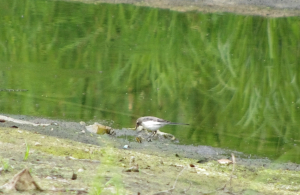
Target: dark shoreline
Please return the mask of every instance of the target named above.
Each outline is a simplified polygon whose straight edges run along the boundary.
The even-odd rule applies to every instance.
[[[113,0],[115,1],[107,0],[65,0],[67,1],[74,2],[91,3],[95,4],[100,3],[123,4],[132,4],[138,6],[152,7],[156,8],[167,9],[183,12],[192,11],[197,11],[207,13],[234,13],[242,15],[254,15],[266,17],[281,17],[300,16],[300,2],[295,1],[283,0],[282,1],[278,0],[273,1],[269,0],[241,0],[229,0],[225,1],[217,0],[212,1],[208,0],[204,0],[200,1],[196,0],[186,0],[188,1],[180,0],[174,0],[176,1],[166,0],[155,1],[147,0],[143,1],[135,0]]]

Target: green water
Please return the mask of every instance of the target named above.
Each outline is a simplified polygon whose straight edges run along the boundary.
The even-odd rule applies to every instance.
[[[290,161],[300,163],[300,90],[299,86],[300,82],[300,21],[299,17],[281,18],[266,18],[254,16],[243,16],[231,14],[206,14],[194,12],[185,13],[127,5],[93,4],[71,3],[54,1],[2,0],[0,4],[0,113],[27,115],[58,119],[81,121],[89,121],[114,120],[114,128],[134,127],[137,117],[151,115],[177,122],[190,123],[190,126],[175,126],[163,127],[162,131],[174,134],[183,144],[206,145],[231,149],[244,152],[248,154],[266,156],[279,161]]]

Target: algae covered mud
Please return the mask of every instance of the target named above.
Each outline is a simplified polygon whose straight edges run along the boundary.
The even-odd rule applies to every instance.
[[[177,145],[167,140],[154,140],[150,142],[137,143],[129,140],[130,135],[135,136],[137,132],[125,129],[116,131],[116,136],[92,134],[88,132],[83,132],[84,128],[81,124],[73,122],[66,122],[25,117],[19,116],[22,120],[26,119],[35,124],[51,124],[47,127],[17,124],[7,121],[1,123],[0,132],[0,139],[1,173],[0,186],[6,182],[25,167],[29,168],[31,174],[42,190],[41,194],[72,194],[76,193],[105,194],[156,194],[161,193],[184,194],[230,194],[234,193],[241,194],[297,194],[300,189],[298,173],[299,165],[290,163],[280,164],[275,164],[267,159],[247,159],[241,152],[229,151],[205,146],[197,147]],[[236,165],[221,165],[215,159],[229,158],[232,152],[236,157]],[[26,191],[21,194],[31,194],[33,191]],[[129,148],[124,149],[123,144],[129,144]],[[0,188],[0,192],[7,193],[5,189]],[[14,195],[14,190],[8,192]],[[26,158],[27,149],[29,151]]]
[[[20,116],[19,118],[37,124],[42,123],[51,125],[47,126],[37,126],[17,124],[7,121],[1,123],[0,132],[0,143],[1,169],[0,186],[4,184],[18,172],[27,167],[31,174],[42,190],[40,194],[72,194],[76,193],[83,194],[87,193],[92,194],[169,194],[205,194],[209,193],[216,194],[297,194],[300,189],[298,176],[299,166],[293,163],[277,164],[273,163],[267,159],[248,159],[240,152],[224,150],[205,146],[197,147],[177,145],[167,140],[160,139],[141,143],[130,141],[130,135],[135,136],[137,132],[125,129],[119,130],[115,128],[116,136],[92,134],[88,132],[83,132],[84,128],[81,123],[41,119]],[[215,159],[229,158],[232,152],[236,157],[236,165],[221,165]],[[0,187],[0,194],[9,192]],[[21,194],[31,194],[33,191],[25,191]],[[124,149],[123,144],[129,144],[129,148]],[[9,191],[10,195],[19,192]],[[34,193],[39,194],[38,189]]]

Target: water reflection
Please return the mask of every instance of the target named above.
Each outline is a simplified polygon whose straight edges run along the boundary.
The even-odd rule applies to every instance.
[[[1,89],[0,112],[5,113],[29,115],[76,120],[115,120],[115,127],[133,127],[137,117],[151,115],[177,122],[190,123],[191,127],[164,127],[164,131],[175,135],[184,143],[218,146],[286,161],[300,162],[299,155],[300,136],[298,131],[300,114],[299,107],[299,41],[300,37],[299,26],[300,21],[298,17],[282,18],[268,18],[227,14],[180,13],[172,11],[147,8],[128,5],[112,5],[108,4],[92,5],[77,3],[38,1],[5,1],[0,2],[1,27],[0,32],[1,48],[0,59],[1,63],[0,78]],[[29,91],[7,91],[6,89],[23,89]]]

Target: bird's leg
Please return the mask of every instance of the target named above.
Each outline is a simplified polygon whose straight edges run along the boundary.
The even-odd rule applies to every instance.
[[[157,134],[157,130],[154,130],[156,131],[152,131],[154,132],[147,138],[148,142],[151,142],[152,141],[151,137],[155,136]]]
[[[157,135],[157,130],[156,130],[154,131],[153,131],[152,135],[149,136],[151,137],[155,137],[153,136]]]
[[[157,133],[157,130],[153,131],[152,137],[153,135],[154,137]]]

